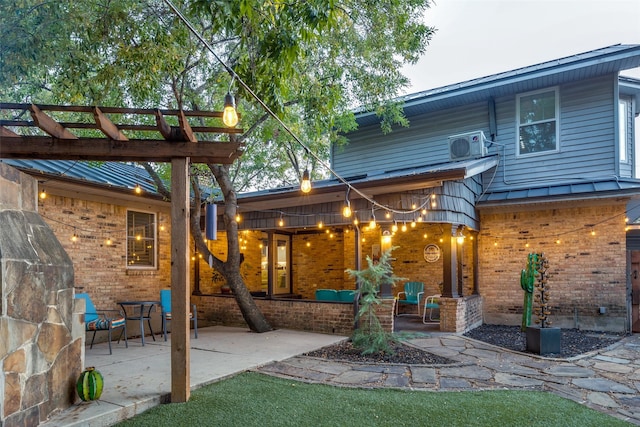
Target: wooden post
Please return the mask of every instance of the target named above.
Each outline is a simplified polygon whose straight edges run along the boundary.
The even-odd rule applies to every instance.
[[[171,353],[171,403],[180,403],[188,401],[190,396],[190,346],[189,321],[188,317],[190,292],[189,261],[189,178],[188,174],[189,164],[189,158],[173,158],[171,162],[172,166],[171,175],[171,222],[172,226],[171,235],[171,286],[172,290]]]
[[[445,232],[443,236],[443,292],[441,296],[451,298],[458,298],[458,277],[457,238],[456,234],[457,230],[457,225],[452,224],[450,231]]]

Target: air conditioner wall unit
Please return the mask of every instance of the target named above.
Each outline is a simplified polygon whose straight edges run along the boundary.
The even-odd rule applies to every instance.
[[[448,137],[449,151],[451,161],[463,160],[477,158],[487,155],[487,150],[485,144],[486,139],[482,131],[476,131],[450,136]]]

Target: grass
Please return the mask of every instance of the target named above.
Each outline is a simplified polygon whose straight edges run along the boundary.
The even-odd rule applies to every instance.
[[[379,426],[412,426],[420,425],[449,426],[574,426],[578,427],[599,426],[629,426],[625,422],[550,393],[533,391],[428,392],[384,389],[364,389],[344,388],[298,382],[254,373],[245,373],[194,391],[188,403],[160,405],[117,426],[244,426],[351,426],[356,425]]]

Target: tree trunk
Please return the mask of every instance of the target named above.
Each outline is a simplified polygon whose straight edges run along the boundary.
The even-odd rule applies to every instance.
[[[240,272],[241,260],[239,248],[238,225],[235,219],[237,203],[236,195],[229,177],[228,169],[221,165],[208,165],[221,189],[225,200],[224,211],[224,221],[227,239],[227,258],[224,262],[210,253],[202,235],[200,227],[200,199],[197,184],[193,186],[196,193],[196,203],[192,210],[191,223],[192,233],[199,251],[206,259],[211,261],[212,266],[224,276],[231,289],[245,321],[251,330],[255,332],[266,332],[273,329],[259,309],[245,284]]]

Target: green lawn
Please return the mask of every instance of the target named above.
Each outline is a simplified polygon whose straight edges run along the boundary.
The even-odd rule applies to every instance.
[[[574,426],[578,427],[597,426],[628,426],[629,424],[566,399],[544,392],[512,391],[453,392],[433,392],[380,389],[371,390],[346,388],[309,384],[272,377],[256,373],[245,373],[194,391],[188,403],[161,405],[117,426],[312,426],[461,426]]]

